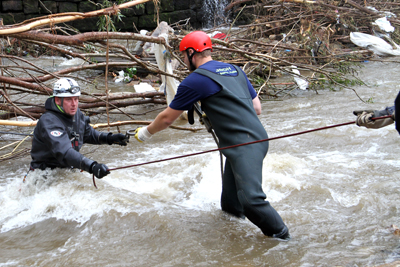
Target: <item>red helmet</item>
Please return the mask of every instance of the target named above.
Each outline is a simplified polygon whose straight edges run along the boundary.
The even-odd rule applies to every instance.
[[[211,49],[212,51],[212,44],[211,39],[205,32],[201,31],[195,31],[188,34],[181,40],[180,44],[179,49],[181,52],[187,50],[188,48],[192,48],[197,52],[202,52],[207,49]]]

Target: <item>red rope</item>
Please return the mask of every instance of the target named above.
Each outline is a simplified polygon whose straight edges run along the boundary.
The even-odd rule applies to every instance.
[[[166,161],[182,158],[192,156],[208,153],[233,148],[257,143],[269,141],[284,138],[299,135],[312,132],[338,127],[356,123],[356,121],[351,121],[353,122],[350,122],[323,127],[305,131],[289,134],[276,137],[249,142],[220,148],[189,154],[174,157],[157,160],[126,166],[118,167],[109,169],[109,171],[134,167],[150,164]],[[385,116],[374,118],[371,119],[375,120],[393,117],[390,115],[386,116]]]

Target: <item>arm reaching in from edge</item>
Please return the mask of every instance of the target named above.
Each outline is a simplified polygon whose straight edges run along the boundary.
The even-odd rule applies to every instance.
[[[394,109],[395,108],[391,107],[383,110],[366,110],[354,111],[353,114],[357,116],[356,123],[358,126],[362,126],[368,128],[376,129],[384,127],[394,123],[395,119],[395,114]],[[392,117],[378,120],[372,120],[372,118],[383,117],[381,116],[386,116],[388,115],[392,115]]]

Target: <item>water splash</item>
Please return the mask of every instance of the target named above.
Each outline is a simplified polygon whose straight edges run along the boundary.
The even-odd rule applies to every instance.
[[[227,22],[227,17],[224,11],[224,9],[228,4],[228,0],[204,0],[202,9],[204,13],[203,19],[204,23],[203,27],[207,28],[211,28],[216,27],[222,24]]]

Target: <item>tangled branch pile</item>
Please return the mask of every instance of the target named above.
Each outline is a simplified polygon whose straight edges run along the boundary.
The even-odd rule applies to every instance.
[[[141,93],[131,92],[109,93],[107,78],[118,70],[123,70],[127,73],[134,68],[136,73],[130,74],[129,80],[137,83],[146,80],[156,87],[161,83],[161,76],[170,77],[180,81],[188,75],[186,67],[181,60],[177,48],[182,37],[191,30],[190,19],[170,25],[173,29],[169,34],[168,42],[155,31],[147,34],[120,32],[99,32],[75,33],[68,28],[54,25],[55,16],[63,22],[72,14],[54,14],[50,24],[45,24],[45,18],[0,28],[0,39],[1,51],[0,80],[1,88],[0,119],[22,116],[37,120],[44,111],[43,99],[31,96],[41,95],[46,97],[52,94],[51,84],[59,77],[68,76],[76,78],[86,85],[81,102],[80,108],[90,115],[107,113],[110,117],[109,110],[133,118],[123,111],[123,107],[147,103],[166,104],[164,92]],[[356,78],[357,63],[367,60],[382,60],[367,49],[355,46],[349,39],[350,32],[383,33],[374,23],[377,18],[386,17],[393,26],[398,27],[400,22],[397,18],[400,8],[400,4],[394,0],[390,1],[343,0],[339,1],[271,0],[255,1],[237,0],[227,6],[225,11],[231,11],[236,16],[233,23],[227,24],[223,34],[215,35],[216,28],[209,31],[214,44],[214,59],[221,60],[239,65],[245,70],[262,99],[273,99],[285,97],[299,87],[299,83],[293,82],[292,77],[297,78],[306,83],[309,89],[317,91],[325,87],[340,88],[349,88],[356,83],[363,83]],[[53,71],[35,64],[35,59],[47,54],[63,56],[72,59],[80,59],[82,64]],[[155,62],[154,55],[143,49],[145,44],[163,44],[176,65],[172,74],[159,67]],[[104,73],[104,87],[97,74],[88,77],[87,70],[100,70]],[[114,7],[108,11],[95,13],[107,18],[117,12],[121,7]],[[398,28],[391,35],[391,40],[398,43],[400,39]],[[287,82],[274,82],[274,78],[286,75],[290,78]],[[252,21],[244,25],[231,28],[235,21]],[[29,24],[42,22],[39,28],[26,30]]]
[[[15,117],[37,120],[44,111],[44,100],[52,94],[52,85],[56,79],[67,76],[77,79],[84,90],[80,102],[80,109],[89,115],[106,114],[107,122],[100,127],[118,125],[109,122],[125,116],[130,119],[129,123],[147,123],[135,120],[126,108],[138,104],[167,104],[163,90],[139,93],[132,89],[125,92],[110,93],[108,86],[112,77],[122,70],[128,74],[127,78],[133,85],[145,81],[158,90],[163,77],[171,77],[178,81],[184,79],[189,73],[179,56],[178,45],[183,36],[192,30],[189,19],[169,25],[174,30],[169,32],[168,40],[159,36],[158,28],[151,33],[111,32],[107,31],[80,33],[69,27],[57,23],[77,19],[83,19],[87,16],[102,16],[106,22],[105,29],[109,29],[110,17],[118,14],[120,8],[150,0],[136,0],[122,5],[103,10],[81,14],[59,14],[30,20],[14,25],[0,26],[0,120]],[[395,1],[339,0],[318,1],[304,0],[264,0],[260,1],[236,0],[224,9],[234,15],[234,21],[221,28],[208,30],[214,45],[214,58],[242,66],[262,99],[281,99],[305,85],[309,89],[317,91],[323,88],[346,88],[360,82],[355,75],[359,63],[368,60],[384,60],[365,48],[355,46],[350,40],[350,32],[360,32],[382,36],[393,45],[393,49],[398,49],[396,45],[400,40],[398,27],[400,23],[398,19],[400,4]],[[165,54],[175,67],[171,73],[160,66],[149,49],[154,43],[165,46]],[[46,56],[59,56],[74,60],[80,60],[79,64],[64,67],[42,66],[39,60]],[[21,142],[17,141],[1,148],[7,148],[10,152],[0,157],[0,161],[26,155],[30,149],[19,149]],[[375,20],[384,17],[396,28],[390,35],[374,25]],[[17,126],[3,126],[8,131],[18,131]],[[0,140],[13,140],[17,139],[3,134]],[[248,21],[240,26],[231,27],[237,21]],[[287,78],[277,80],[276,76]],[[104,117],[99,122],[104,122]]]
[[[373,35],[384,38],[388,43],[393,45],[393,49],[399,49],[394,43],[400,43],[399,19],[400,5],[396,0],[385,1],[349,0],[327,0],[323,1],[285,0],[277,1],[271,0],[255,1],[237,0],[227,6],[225,10],[231,10],[236,14],[242,12],[241,16],[252,22],[242,26],[235,33],[230,33],[229,42],[221,42],[220,58],[243,66],[250,65],[247,70],[251,77],[253,84],[259,88],[260,92],[273,97],[286,96],[285,90],[289,92],[298,85],[281,86],[277,87],[271,78],[290,72],[290,66],[294,66],[306,73],[310,89],[318,90],[325,87],[334,88],[346,87],[361,83],[356,76],[350,76],[357,73],[358,63],[367,60],[384,60],[366,48],[358,47],[351,42],[349,33],[358,32]],[[394,31],[390,33],[384,31],[374,23],[378,18],[386,18],[394,27]],[[244,3],[249,5],[244,7],[239,5]]]

